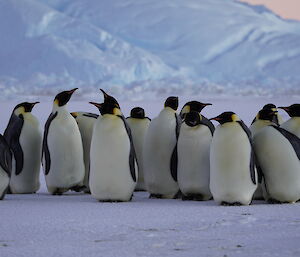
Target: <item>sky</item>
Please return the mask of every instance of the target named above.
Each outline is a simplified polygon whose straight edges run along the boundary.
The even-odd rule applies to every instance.
[[[248,2],[254,4],[263,4],[271,9],[276,13],[282,17],[285,18],[300,20],[300,0],[241,0],[239,1]]]

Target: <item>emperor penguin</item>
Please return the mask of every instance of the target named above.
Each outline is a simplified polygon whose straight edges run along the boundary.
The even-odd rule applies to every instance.
[[[260,130],[265,127],[271,125],[279,126],[278,119],[277,115],[278,113],[277,109],[274,108],[270,109],[272,108],[268,109],[264,109],[260,110],[256,116],[251,124],[250,128],[249,128],[252,134],[252,137]]]
[[[284,121],[281,115],[277,112],[275,116],[274,117],[273,123],[274,121],[274,123],[279,125],[280,126]],[[262,109],[271,109],[271,110],[276,112],[277,110],[278,112],[276,105],[272,104],[273,103],[269,103],[265,105],[264,105]]]
[[[266,108],[261,110],[260,110],[252,123],[250,127],[251,135],[252,133],[252,138],[263,128],[270,125],[279,126],[278,119],[276,118],[277,114],[277,109],[271,108]],[[262,186],[263,178],[261,170],[257,162],[256,164],[257,171],[258,177],[258,186],[254,194],[253,199],[258,200],[262,200],[264,199]]]
[[[192,111],[185,115],[185,118],[180,130],[177,147],[178,151],[178,174],[177,176],[179,187],[182,193],[182,200],[210,200],[212,197],[209,187],[210,167],[209,154],[210,156],[210,146],[214,130],[210,126],[200,113]]]
[[[90,148],[93,130],[94,123],[95,123],[99,115],[93,113],[85,112],[72,112],[71,114],[75,119],[78,125],[80,132],[82,140],[83,145],[84,157],[85,170],[85,174],[83,182],[84,189],[83,189],[85,193],[90,193],[89,186],[89,182],[90,160]]]
[[[135,148],[138,165],[138,179],[137,184],[135,190],[138,191],[146,191],[145,183],[144,182],[143,161],[143,151],[145,135],[149,126],[151,119],[147,117],[145,117],[145,112],[143,108],[139,107],[136,107],[131,110],[130,116],[126,119],[129,126],[131,130],[133,142]]]
[[[13,155],[12,162],[12,170],[10,182],[10,192],[16,194],[25,194],[34,193],[38,191],[40,187],[40,183],[39,179],[41,162],[42,146],[42,133],[40,129],[38,120],[31,112],[33,108],[38,102],[28,103],[30,102],[24,102],[15,106],[12,113],[8,124],[5,130],[4,135]]]
[[[177,198],[180,191],[176,180],[177,174],[177,152],[174,151],[179,133],[179,124],[180,122],[176,112],[178,105],[178,97],[173,97],[173,96],[166,99],[163,109],[157,117],[152,120],[146,133],[143,152],[144,176],[145,183],[147,190],[150,194],[150,197],[161,198]]]
[[[95,123],[92,137],[90,155],[90,175],[89,184],[92,196],[99,201],[106,202],[125,202],[131,200],[136,184],[138,175],[137,170],[135,152],[130,129],[120,109],[119,105],[110,101],[105,101],[101,104],[92,102],[89,102],[98,108],[101,114]]]
[[[12,156],[10,148],[6,141],[4,137],[0,134],[0,200],[3,200],[9,186],[9,182],[12,168]]]
[[[212,140],[210,151],[210,189],[214,199],[218,204],[227,205],[248,205],[251,203],[253,195],[257,187],[257,176],[254,161],[254,152],[252,146],[251,132],[241,119],[234,112],[225,112],[210,120],[215,120],[220,123],[215,130]]]
[[[263,175],[263,181],[262,186],[265,199],[271,203],[292,203],[298,201],[300,198],[300,138],[281,127],[273,126],[267,126],[259,131],[254,137],[254,146],[258,164]]]
[[[293,104],[293,105],[286,107],[277,107],[286,111],[290,117],[290,119],[285,122],[281,125],[281,127],[290,132],[294,134],[298,137],[300,137],[300,104]]]
[[[52,112],[49,117],[45,125],[43,143],[43,165],[47,187],[49,192],[54,195],[59,195],[69,190],[69,189],[78,190],[83,186],[83,181],[85,173],[82,139],[78,126],[75,120],[67,109],[67,104],[73,93],[78,89],[76,88],[71,90],[62,92],[57,95],[54,100]]]

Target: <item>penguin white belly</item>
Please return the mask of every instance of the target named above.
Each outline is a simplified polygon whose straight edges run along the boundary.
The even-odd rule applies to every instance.
[[[15,160],[13,157],[12,168],[12,172],[11,176],[10,185],[11,192],[17,194],[30,193],[34,193],[39,190],[40,184],[39,178],[40,172],[41,163],[42,141],[42,135],[38,123],[37,119],[30,114],[26,114],[27,116],[31,115],[31,118],[25,117],[23,126],[19,140],[21,147],[23,151],[24,160],[23,164],[23,168],[20,174],[16,175],[15,168]]]
[[[293,117],[291,118],[282,124],[281,127],[290,132],[294,134],[299,137],[300,137],[300,117]]]
[[[136,190],[146,190],[145,184],[144,181],[143,160],[143,149],[145,136],[150,123],[151,122],[147,119],[134,119],[131,118],[127,119],[127,120],[129,127],[130,125],[132,135],[133,143],[135,148],[138,165],[138,181],[136,186]]]
[[[10,180],[8,175],[2,168],[1,166],[0,168],[0,200],[2,200],[6,191],[6,188],[7,190],[9,184],[9,180]]]
[[[118,117],[110,115],[97,118],[100,119],[95,123],[92,140],[90,155],[91,153],[90,164],[90,177],[89,182],[91,193],[97,200],[104,201],[128,201],[130,200],[136,184],[133,180],[131,175],[129,163],[130,141],[122,120]]]
[[[209,188],[210,166],[209,156],[210,152],[210,146],[212,138],[212,134],[207,126],[200,125],[196,127],[189,127],[184,123],[181,127],[178,142],[178,181],[179,187],[182,193],[187,196],[192,195],[197,195],[202,196],[202,200],[208,200],[212,197]]]
[[[251,204],[253,194],[257,187],[251,180],[250,169],[251,146],[247,136],[238,123],[226,123],[216,128],[212,141],[210,152],[210,189],[214,199],[218,203],[226,202],[229,203],[239,203],[245,205]]]
[[[152,194],[162,195],[163,198],[172,198],[176,195],[179,190],[178,183],[173,179],[171,175],[170,164],[171,156],[175,146],[176,142],[176,136],[175,132],[176,128],[176,121],[173,113],[169,113],[164,109],[157,118],[152,120],[146,134],[144,146],[144,154],[143,158],[144,162],[144,175],[146,187],[149,193]]]
[[[274,125],[274,123],[270,121],[264,120],[256,120],[249,128],[251,132],[252,136],[252,137],[263,128],[270,125]]]
[[[47,139],[50,156],[51,164],[49,173],[45,176],[47,185],[50,192],[54,189],[58,188],[66,190],[74,186],[81,184],[83,180],[85,171],[84,166],[82,141],[78,126],[74,118],[70,115],[66,115],[58,116],[51,122]]]
[[[85,172],[83,183],[87,188],[87,191],[89,191],[89,182],[90,162],[90,150],[92,135],[93,131],[93,127],[96,120],[95,118],[86,117],[82,116],[78,116],[77,119],[78,125],[81,135],[82,139],[84,156]]]
[[[294,202],[300,199],[300,162],[291,144],[282,134],[272,127],[266,127],[254,136],[254,145],[257,158],[263,172],[267,194],[269,198],[282,202]]]

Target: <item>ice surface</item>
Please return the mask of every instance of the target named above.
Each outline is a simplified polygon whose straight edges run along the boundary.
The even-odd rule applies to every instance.
[[[261,95],[300,94],[300,74],[298,69],[300,61],[300,22],[283,20],[264,7],[249,5],[232,0],[192,0],[188,1],[174,0],[147,0],[143,1],[127,0],[91,0],[87,1],[81,0],[0,0],[0,34],[2,35],[0,45],[0,87],[5,93],[0,97],[6,99],[17,93],[22,96],[27,93],[52,94],[59,88],[79,86],[86,89],[82,94],[86,97],[90,88],[104,87],[115,90],[119,97],[130,99],[132,95],[140,99],[153,99],[163,91],[175,89],[185,95],[203,94],[226,95],[229,90],[236,94]]]
[[[254,201],[253,206],[243,207],[226,207],[218,206],[212,201],[203,202],[172,200],[149,199],[148,194],[143,192],[135,193],[132,202],[126,203],[99,203],[89,195],[74,193],[68,193],[62,196],[50,196],[46,191],[43,174],[41,174],[42,187],[36,195],[6,195],[5,201],[0,201],[0,256],[6,257],[23,256],[37,257],[46,256],[52,257],[65,256],[103,256],[107,257],[118,256],[128,257],[137,256],[213,256],[267,256],[300,256],[299,240],[300,214],[300,203],[293,204],[271,205],[261,201]],[[299,98],[262,98],[233,97],[219,99],[213,98],[193,99],[214,104],[204,109],[202,113],[208,117],[212,117],[226,110],[233,110],[249,125],[259,108],[268,102],[284,106],[299,101]],[[146,115],[152,117],[156,116],[162,107],[164,99],[160,98],[155,101],[120,101],[121,107],[126,117],[129,113],[131,108],[135,106],[145,107]],[[32,100],[42,100],[41,104],[37,105],[33,111],[43,125],[47,118],[52,106],[50,99],[45,99],[33,96]],[[17,102],[1,102],[0,131],[3,132],[13,107]],[[71,99],[69,106],[69,111],[89,111],[96,112],[96,108],[85,102],[81,102]],[[180,107],[189,99],[180,98]],[[101,101],[100,93],[95,99]],[[286,114],[280,111],[286,120]]]

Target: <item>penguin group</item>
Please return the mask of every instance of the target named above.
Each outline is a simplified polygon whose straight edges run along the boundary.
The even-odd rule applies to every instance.
[[[129,117],[125,117],[117,100],[100,88],[104,99],[103,103],[89,102],[98,109],[99,114],[81,111],[69,112],[67,105],[77,88],[70,90],[61,92],[54,98],[52,110],[45,124],[43,134],[39,126],[39,120],[30,112],[39,102],[26,102],[18,104],[13,110],[6,129],[0,137],[0,200],[4,199],[5,193],[18,194],[36,193],[39,189],[40,167],[42,163],[46,184],[49,194],[60,195],[70,190],[90,194],[99,202],[126,202],[132,199],[134,191],[148,191],[150,198],[177,199],[203,201],[212,200],[221,205],[249,205],[254,200],[265,200],[270,203],[292,203],[300,201],[300,104],[295,104],[285,107],[277,107],[273,104],[267,104],[259,111],[249,128],[236,113],[228,111],[209,119],[201,113],[203,109],[213,104],[196,101],[188,101],[178,114],[179,100],[176,96],[168,96],[160,113],[152,120],[147,117],[143,108],[134,106]],[[291,117],[287,121],[283,120],[277,109],[283,109]],[[217,127],[211,122],[218,122]]]

